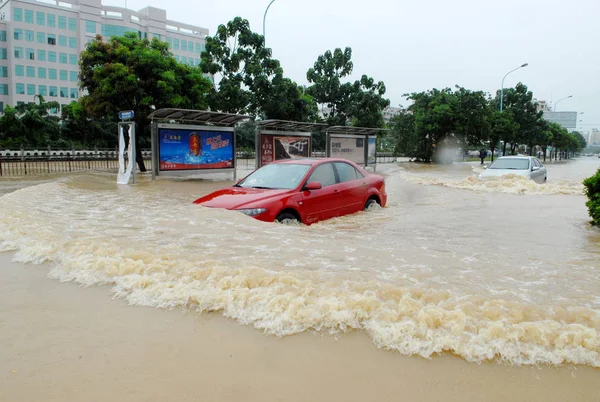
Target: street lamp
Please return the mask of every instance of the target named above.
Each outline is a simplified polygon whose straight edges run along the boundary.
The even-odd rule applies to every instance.
[[[557,112],[556,106],[560,101],[570,98],[572,98],[572,95],[569,95],[569,96],[562,98],[555,102],[554,107],[554,112]]]
[[[503,110],[503,93],[504,79],[511,73],[521,68],[527,67],[529,63],[525,63],[520,66],[506,73],[502,80],[501,90],[500,109],[501,114]]]
[[[263,36],[265,39],[265,46],[266,44],[265,27],[266,16],[269,9],[272,4],[275,0],[271,0],[271,1],[268,5],[265,11],[263,18]]]

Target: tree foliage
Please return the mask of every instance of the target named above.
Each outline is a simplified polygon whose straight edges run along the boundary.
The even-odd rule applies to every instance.
[[[586,205],[588,209],[589,214],[592,219],[592,224],[600,226],[600,170],[599,168],[595,175],[588,178],[583,181],[585,188],[585,192],[588,198]]]
[[[350,123],[355,126],[381,128],[384,124],[381,112],[385,107],[389,106],[389,100],[384,98],[386,88],[383,82],[377,82],[372,78],[366,75],[362,75],[359,81],[342,83],[342,79],[350,75],[353,71],[352,54],[352,49],[347,47],[342,51],[340,47],[335,49],[333,53],[328,51],[318,57],[313,67],[307,71],[307,80],[312,84],[307,91],[321,107],[323,111],[325,107],[329,110],[323,113],[329,125],[346,125]]]
[[[97,118],[108,117],[115,120],[119,111],[126,110],[134,110],[135,120],[139,128],[138,133],[142,134],[147,123],[147,117],[152,110],[167,107],[197,109],[207,109],[206,95],[211,87],[210,81],[204,77],[200,69],[177,62],[169,50],[167,44],[156,39],[140,39],[136,33],[127,33],[123,36],[111,38],[105,42],[99,34],[80,55],[80,87],[88,93],[80,100],[86,112],[91,116]],[[138,152],[136,158],[141,170],[145,172],[138,135],[136,139]]]

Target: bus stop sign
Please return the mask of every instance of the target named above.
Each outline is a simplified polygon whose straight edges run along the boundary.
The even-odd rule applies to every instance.
[[[134,116],[134,111],[130,110],[126,111],[120,111],[119,114],[119,119],[124,120],[129,120],[133,118]]]

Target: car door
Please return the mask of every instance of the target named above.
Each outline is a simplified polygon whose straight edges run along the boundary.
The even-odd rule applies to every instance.
[[[537,183],[539,183],[543,181],[542,174],[543,176],[542,166],[540,162],[535,158],[534,157],[531,161],[532,165],[532,179]]]
[[[339,186],[339,193],[342,215],[355,213],[363,209],[368,190],[368,182],[362,174],[350,164],[345,162],[333,162],[338,176]]]
[[[313,170],[305,184],[309,182],[321,182],[322,188],[318,190],[303,190],[302,210],[307,224],[315,223],[321,220],[329,219],[340,215],[340,204],[339,187],[334,168],[332,163],[328,162],[319,165]]]
[[[539,174],[539,181],[540,183],[544,183],[547,176],[547,173],[546,168],[543,164],[539,159],[536,159],[537,162],[540,167]]]

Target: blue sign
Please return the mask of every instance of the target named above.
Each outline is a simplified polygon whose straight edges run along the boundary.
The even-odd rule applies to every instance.
[[[134,111],[130,110],[128,111],[123,111],[119,112],[119,117],[121,120],[125,120],[132,119],[134,116]]]

